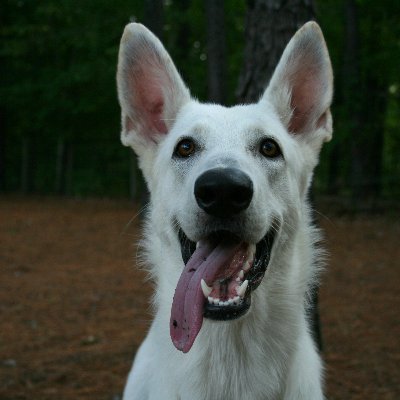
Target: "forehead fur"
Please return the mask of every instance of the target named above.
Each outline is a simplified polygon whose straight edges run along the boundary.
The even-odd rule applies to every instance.
[[[269,137],[275,139],[281,146],[283,151],[289,156],[293,157],[294,155],[297,140],[288,134],[274,108],[266,102],[247,105],[237,105],[233,107],[227,107],[211,104],[204,104],[193,101],[191,101],[180,110],[178,117],[169,134],[163,141],[168,149],[176,144],[178,140],[184,137],[192,137],[207,141],[208,145],[211,147],[217,144],[217,149],[220,154],[233,150],[237,153],[241,148],[245,149],[247,144],[255,137]]]

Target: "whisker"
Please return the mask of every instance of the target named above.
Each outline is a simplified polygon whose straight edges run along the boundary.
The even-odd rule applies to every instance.
[[[124,228],[120,233],[120,235],[125,235],[132,224],[136,219],[137,218],[149,208],[149,203],[146,203],[145,205],[141,207],[137,213],[127,222]]]
[[[330,224],[335,225],[335,224],[329,217],[315,209],[313,211],[318,215],[322,217],[322,218],[330,223]]]

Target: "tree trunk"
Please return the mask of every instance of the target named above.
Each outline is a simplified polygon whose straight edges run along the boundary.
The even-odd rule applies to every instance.
[[[57,143],[56,162],[56,171],[55,190],[56,194],[61,195],[66,195],[66,182],[67,160],[67,146],[65,140],[62,136],[59,136]]]
[[[306,22],[315,18],[313,0],[247,0],[248,8],[246,19],[245,28],[246,43],[245,44],[243,65],[236,94],[238,101],[242,103],[247,103],[257,101],[267,85],[278,62],[287,43],[298,28]]]
[[[365,97],[363,102],[364,108],[364,129],[366,136],[364,139],[364,152],[362,160],[365,186],[362,191],[365,199],[369,208],[374,208],[381,193],[382,185],[382,176],[384,138],[386,110],[387,104],[387,92],[386,85],[382,85],[377,79],[369,78],[366,83],[367,91],[365,92],[373,95]]]
[[[145,0],[144,5],[144,23],[161,41],[163,38],[164,15],[163,8],[163,0]]]
[[[353,204],[357,199],[361,199],[363,183],[363,172],[362,159],[363,155],[360,147],[361,143],[359,133],[362,128],[362,120],[361,115],[362,111],[361,84],[361,74],[359,60],[360,46],[358,12],[356,2],[352,0],[347,0],[345,7],[346,30],[345,37],[345,46],[343,72],[344,92],[344,101],[347,102],[346,106],[346,112],[350,134],[351,166],[351,171],[350,182],[353,198]]]
[[[207,36],[207,52],[208,74],[208,101],[221,104],[225,104],[226,100],[226,42],[224,18],[224,0],[208,0],[205,2],[206,14]]]
[[[248,0],[248,9],[246,18],[244,59],[236,94],[238,101],[242,103],[248,103],[257,101],[264,91],[287,44],[295,32],[306,22],[315,18],[313,0]],[[313,332],[315,341],[318,347],[322,350],[322,340],[319,320],[318,299],[318,287],[312,291],[312,305],[309,311],[310,327]]]
[[[35,167],[34,152],[34,140],[30,137],[24,137],[22,140],[21,168],[21,186],[20,186],[22,194],[28,194],[33,192],[34,188],[34,177],[35,173],[34,169]]]
[[[168,43],[171,56],[175,60],[187,60],[188,55],[193,44],[191,41],[192,36],[192,26],[190,16],[190,8],[191,0],[179,0],[179,17],[177,21],[175,38],[169,37],[170,43]],[[189,83],[193,73],[190,63],[179,63],[179,71],[185,83]]]
[[[69,142],[67,146],[66,153],[66,164],[65,191],[65,195],[72,195],[73,180],[74,158],[74,150],[73,143]]]
[[[374,76],[375,71],[368,70],[368,66],[364,66],[365,71],[361,70],[360,59],[360,30],[358,14],[358,6],[356,0],[347,0],[345,9],[346,21],[346,44],[344,58],[343,77],[345,109],[345,115],[349,125],[351,156],[351,172],[350,181],[352,196],[352,207],[356,210],[372,207],[380,193],[383,151],[383,136],[387,99],[385,85]],[[372,53],[379,45],[379,32],[374,32],[374,36],[365,44]]]
[[[0,192],[4,191],[6,186],[5,181],[5,163],[6,165],[5,158],[5,136],[6,132],[5,115],[4,111],[1,107],[0,110]]]

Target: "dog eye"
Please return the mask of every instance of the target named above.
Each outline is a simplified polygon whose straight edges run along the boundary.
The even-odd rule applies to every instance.
[[[195,143],[190,139],[182,139],[177,145],[175,149],[175,154],[180,157],[185,158],[189,157],[190,156],[194,153],[195,149]]]
[[[281,155],[282,153],[278,145],[274,140],[270,139],[267,139],[263,140],[260,147],[260,151],[263,156],[270,158],[275,158]]]

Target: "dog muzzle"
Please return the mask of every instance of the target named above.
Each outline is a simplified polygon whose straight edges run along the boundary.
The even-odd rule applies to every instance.
[[[179,236],[183,258],[185,265],[176,288],[171,311],[170,326],[170,333],[173,343],[177,349],[185,353],[190,350],[201,328],[204,317],[215,320],[230,320],[238,318],[247,313],[251,304],[251,292],[258,287],[266,271],[269,261],[276,230],[272,227],[267,234],[257,245],[244,242],[234,235],[225,231],[216,232],[198,243],[191,242],[180,229]]]

